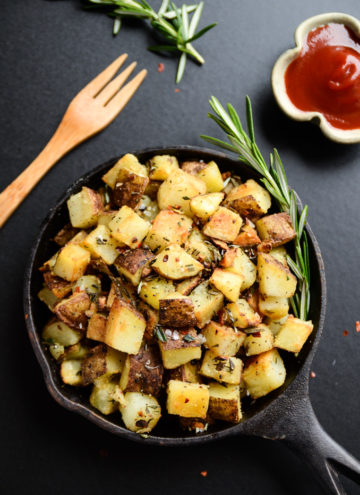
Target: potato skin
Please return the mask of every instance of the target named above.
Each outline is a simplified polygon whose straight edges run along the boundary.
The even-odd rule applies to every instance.
[[[269,242],[271,245],[271,247],[277,247],[282,245],[290,241],[296,237],[296,233],[292,225],[290,217],[288,213],[284,212],[266,216],[257,221],[256,226],[258,230],[260,237],[263,242]]]
[[[68,282],[65,280],[55,275],[49,270],[43,273],[44,281],[47,286],[57,298],[64,298],[67,294],[71,292],[73,284]]]
[[[136,209],[144,193],[149,182],[149,178],[133,173],[129,173],[128,176],[121,181],[116,183],[114,188],[112,197],[114,205],[119,208],[125,205],[129,206],[131,208]]]
[[[129,249],[120,254],[115,261],[114,265],[119,273],[125,275],[126,278],[131,279],[135,286],[139,283],[141,276],[141,272],[143,267],[154,258],[154,256],[151,251],[142,249]]]
[[[185,172],[192,175],[196,175],[205,168],[208,166],[205,162],[191,161],[186,161],[181,164],[181,169]]]
[[[82,365],[82,379],[84,386],[94,382],[95,379],[102,375],[106,372],[106,355],[107,349],[106,345],[101,344],[90,350],[88,356],[83,360]]]
[[[87,293],[83,292],[73,294],[73,295],[68,298],[61,301],[55,306],[54,311],[57,317],[62,321],[71,327],[80,330],[85,330],[87,326],[88,319],[85,313],[90,307],[91,301]]]
[[[123,392],[140,392],[149,395],[158,396],[161,390],[164,369],[161,360],[158,348],[153,346],[147,346],[141,348],[138,354],[127,356],[123,372],[120,381],[120,387]]]
[[[160,325],[165,326],[180,328],[196,325],[197,322],[194,311],[194,305],[191,299],[185,296],[180,299],[175,298],[171,300],[171,295],[166,299],[161,299],[159,302],[159,321]]]
[[[144,338],[148,344],[154,341],[154,331],[159,321],[159,315],[157,311],[147,304],[144,301],[140,300],[137,305],[137,309],[142,313],[145,318],[146,322],[146,326],[144,336]]]

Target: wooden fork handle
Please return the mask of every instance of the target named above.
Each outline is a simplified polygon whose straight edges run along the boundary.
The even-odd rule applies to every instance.
[[[27,196],[44,175],[69,151],[78,143],[67,129],[66,126],[60,125],[46,146],[30,165],[8,186],[4,189],[0,195],[0,229],[12,214]]]

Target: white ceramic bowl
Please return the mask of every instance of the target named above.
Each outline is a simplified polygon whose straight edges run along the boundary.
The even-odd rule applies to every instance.
[[[352,30],[356,35],[360,37],[360,21],[354,17],[343,13],[334,12],[322,14],[309,18],[301,23],[297,28],[295,32],[295,39],[296,47],[288,50],[281,55],[276,62],[273,68],[271,80],[274,96],[281,109],[290,117],[295,120],[302,121],[312,121],[318,124],[325,136],[334,141],[344,143],[355,143],[360,142],[360,129],[350,130],[342,130],[331,125],[326,119],[322,113],[314,111],[303,111],[296,107],[289,98],[286,91],[285,82],[285,73],[288,66],[301,52],[303,42],[305,41],[309,32],[315,28],[331,23],[343,24]]]

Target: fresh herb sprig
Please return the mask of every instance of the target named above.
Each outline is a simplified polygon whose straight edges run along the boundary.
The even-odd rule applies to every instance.
[[[255,141],[253,118],[250,98],[246,96],[246,117],[248,134],[244,129],[237,113],[231,104],[227,104],[227,111],[214,96],[210,100],[210,105],[215,114],[209,113],[208,116],[218,124],[226,134],[229,142],[205,135],[201,136],[206,141],[238,155],[239,160],[245,163],[255,170],[262,176],[261,180],[268,192],[275,198],[278,203],[280,210],[289,214],[297,235],[294,241],[294,248],[295,260],[288,255],[287,260],[289,266],[298,279],[298,285],[297,292],[290,300],[293,311],[296,317],[306,320],[308,315],[310,304],[310,270],[308,241],[305,228],[308,206],[304,207],[299,215],[295,191],[289,187],[283,165],[276,149],[270,154],[270,167],[265,161]]]
[[[216,25],[216,23],[211,24],[196,32],[204,6],[204,2],[188,6],[184,4],[180,8],[168,0],[163,0],[160,8],[157,12],[152,8],[146,0],[86,0],[90,3],[100,7],[105,7],[109,10],[108,14],[114,18],[113,33],[115,35],[119,33],[123,17],[132,17],[150,20],[151,26],[167,41],[161,45],[154,45],[147,48],[151,51],[162,53],[167,52],[176,52],[180,53],[176,79],[176,83],[180,82],[184,73],[188,55],[200,64],[204,64],[205,60],[193,46],[192,42],[199,38]]]

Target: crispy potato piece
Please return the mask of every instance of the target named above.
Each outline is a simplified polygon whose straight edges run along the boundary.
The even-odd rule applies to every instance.
[[[282,358],[275,348],[254,357],[245,368],[243,375],[246,387],[252,398],[256,399],[263,396],[280,387],[284,384],[286,376],[286,370]]]
[[[94,258],[101,258],[105,263],[109,265],[113,264],[119,254],[117,250],[118,244],[111,236],[110,230],[104,225],[98,225],[86,238],[84,241],[84,246],[88,248]]]
[[[47,286],[58,299],[62,299],[63,298],[72,291],[73,284],[68,282],[62,278],[55,276],[50,270],[43,272],[44,281]]]
[[[199,367],[197,362],[191,363],[193,362],[189,362],[169,371],[168,375],[170,380],[176,380],[183,381],[191,383],[201,383],[202,379],[199,373]]]
[[[157,310],[159,309],[159,300],[164,298],[167,295],[176,291],[172,280],[168,280],[160,277],[155,277],[148,280],[142,280],[139,296],[142,300]]]
[[[66,324],[73,328],[84,331],[86,330],[88,319],[85,313],[90,307],[91,301],[88,295],[84,292],[72,294],[69,298],[61,300],[55,307],[54,311],[57,317]]]
[[[68,359],[70,360],[65,360],[61,363],[60,368],[60,375],[64,383],[69,385],[76,386],[82,386],[83,384],[81,372],[81,368],[82,364],[81,360],[75,359]]]
[[[120,410],[124,424],[125,424],[126,428],[139,434],[148,433],[155,427],[161,416],[161,408],[157,400],[151,396],[136,392],[127,392],[125,395],[125,405],[120,406]]]
[[[203,233],[208,236],[228,242],[234,241],[238,235],[242,224],[242,220],[240,216],[236,213],[224,207],[219,207],[216,211],[210,218],[208,222],[204,225],[203,229]]]
[[[289,316],[278,332],[275,338],[275,347],[280,348],[286,350],[290,352],[297,353],[301,350],[306,341],[313,330],[313,325],[312,321],[304,321],[294,317],[293,315],[289,315]]]
[[[143,270],[149,263],[154,257],[151,251],[139,248],[132,250],[127,250],[120,254],[115,261],[114,264],[116,268],[120,275],[124,275],[134,286],[137,286],[140,282]]]
[[[82,228],[86,229],[96,224],[99,215],[103,210],[103,205],[101,197],[97,192],[84,186],[80,192],[71,196],[67,202],[71,225],[76,228]]]
[[[224,197],[224,193],[218,192],[202,195],[196,196],[190,200],[190,205],[191,211],[199,218],[204,221],[214,214],[217,209],[222,201]]]
[[[160,357],[157,347],[147,346],[146,348],[142,347],[137,355],[128,355],[126,358],[120,381],[120,387],[123,392],[140,392],[154,396],[158,396],[161,390],[164,369]]]
[[[82,292],[86,292],[91,299],[95,299],[100,295],[101,291],[101,282],[100,278],[94,275],[84,275],[77,280],[73,285],[72,290],[73,293]]]
[[[136,174],[132,172],[127,172],[126,176],[121,179],[121,181],[117,181],[114,188],[112,197],[114,205],[119,208],[125,205],[133,209],[137,208],[139,204],[149,182],[149,178],[141,175]]]
[[[189,236],[192,226],[192,220],[185,215],[178,214],[171,210],[161,210],[155,218],[151,227],[144,241],[144,246],[149,247],[149,248],[158,252],[171,244],[176,244],[180,245],[184,244]]]
[[[257,326],[261,323],[261,317],[250,305],[245,299],[239,299],[234,303],[227,304],[225,308],[229,318],[227,320],[232,323],[238,328],[245,328]]]
[[[105,343],[117,350],[131,354],[136,354],[139,352],[146,326],[145,318],[130,304],[117,297],[113,301],[107,321],[105,339]]]
[[[274,338],[272,333],[270,329],[264,323],[254,328],[256,329],[248,334],[244,342],[244,346],[247,356],[258,354],[271,350],[274,346]]]
[[[88,355],[82,362],[82,379],[84,386],[94,382],[99,377],[105,375],[111,375],[119,373],[123,370],[124,366],[125,358],[124,354],[103,344],[100,344],[89,351]]]
[[[246,337],[246,334],[240,331],[235,331],[232,327],[221,325],[216,322],[212,321],[201,331],[206,340],[205,346],[215,355],[224,356],[235,356],[242,345]]]
[[[174,156],[168,155],[156,155],[149,160],[148,164],[150,172],[150,180],[164,181],[175,172],[179,169],[178,159]]]
[[[174,292],[159,300],[159,324],[166,327],[182,328],[196,325],[197,322],[194,311],[194,303],[190,298],[176,292]]]
[[[167,413],[188,418],[192,418],[197,417],[202,418],[206,418],[209,402],[209,389],[207,385],[204,385],[195,383],[191,383],[175,380],[171,380],[168,382],[167,393]]]
[[[202,329],[221,308],[222,308],[223,304],[224,298],[223,294],[209,287],[208,281],[205,281],[197,286],[189,296],[192,300],[194,304],[195,310],[195,314],[197,321],[197,326]]]
[[[233,244],[237,245],[244,248],[259,245],[261,241],[257,234],[256,230],[252,227],[249,225],[244,225],[241,230],[240,234],[237,237],[233,242]]]
[[[199,173],[198,171],[197,177],[204,181],[206,185],[206,192],[210,193],[222,191],[224,187],[224,184],[221,173],[217,165],[214,161],[210,161]]]
[[[262,314],[269,317],[273,319],[278,319],[283,317],[288,314],[289,310],[289,299],[282,297],[277,297],[271,296],[267,297],[260,295],[259,300],[259,309]]]
[[[150,224],[142,218],[130,208],[128,206],[124,205],[109,224],[109,228],[112,236],[116,241],[126,245],[133,249],[138,247],[150,229]]]
[[[260,293],[266,296],[283,297],[288,298],[294,295],[295,291],[296,291],[297,281],[296,277],[292,274],[288,268],[283,265],[272,256],[264,253],[258,253],[258,273]]]
[[[209,414],[212,418],[234,423],[240,423],[242,416],[240,398],[240,386],[238,385],[222,384],[214,382],[209,383],[209,392],[210,396],[209,405]]]
[[[119,388],[111,376],[97,379],[93,387],[90,397],[90,403],[95,409],[99,410],[102,414],[107,415],[114,413],[118,409],[119,405],[116,399],[119,392]]]
[[[53,269],[53,273],[57,276],[66,280],[69,282],[74,282],[85,273],[87,267],[90,261],[90,252],[78,245],[74,244],[67,244],[59,253],[56,259]]]
[[[197,275],[204,267],[201,263],[196,260],[182,248],[176,244],[171,244],[159,253],[156,257],[154,262],[152,262],[152,269],[156,271],[160,275],[173,280],[179,280]]]
[[[177,285],[176,290],[179,294],[186,295],[190,294],[194,288],[198,286],[201,281],[201,277],[199,274],[198,276],[192,277],[184,280]]]
[[[201,232],[196,228],[194,228],[185,244],[185,248],[186,252],[190,254],[194,258],[200,262],[205,264],[210,265],[214,257],[211,244]]]
[[[159,341],[159,345],[162,358],[163,364],[166,369],[173,369],[178,367],[195,359],[201,359],[201,343],[194,329],[189,329],[187,333],[181,333],[176,331],[172,332],[172,337],[167,338],[166,342]]]
[[[82,333],[70,327],[63,322],[55,319],[51,319],[45,326],[42,333],[42,338],[46,343],[51,344],[57,344],[61,345],[65,347],[71,346],[78,343],[82,337]]]
[[[280,247],[272,248],[269,253],[269,254],[282,264],[287,267],[288,266],[287,261],[287,252],[285,247],[283,246],[278,246]]]
[[[290,241],[296,237],[296,233],[292,225],[290,217],[288,213],[283,212],[279,213],[265,216],[256,222],[256,227],[258,231],[260,237],[262,241],[269,242],[271,243],[272,247],[280,246]]]
[[[234,302],[238,300],[244,279],[243,275],[241,275],[220,269],[221,268],[216,268],[213,272],[209,280],[212,285],[221,292],[222,292],[227,299]]]
[[[139,160],[134,155],[130,154],[126,154],[116,162],[116,163],[101,179],[112,189],[114,189],[116,183],[123,170],[125,175],[130,172],[147,177],[148,175],[147,170],[145,166],[140,164]]]
[[[113,219],[117,213],[117,210],[108,210],[101,213],[98,218],[98,225],[103,225],[108,228],[109,228],[109,224]]]
[[[196,176],[199,172],[205,168],[206,168],[207,164],[205,162],[197,161],[186,161],[181,164],[181,169],[185,172],[189,174],[194,175]]]
[[[224,256],[220,263],[225,269],[231,272],[236,273],[243,276],[244,278],[241,289],[243,291],[249,288],[253,285],[256,280],[256,266],[245,253],[241,248],[234,248],[227,251]]]
[[[282,326],[286,321],[289,315],[287,315],[282,318],[278,319],[274,319],[274,320],[267,317],[266,317],[264,321],[268,326],[272,332],[274,336],[276,336]]]
[[[226,203],[235,209],[243,216],[248,217],[246,216],[255,217],[267,213],[271,205],[271,199],[270,195],[265,188],[252,179],[249,179],[248,181],[232,189],[226,197]]]
[[[240,359],[235,357],[221,356],[215,354],[210,350],[205,352],[202,364],[200,370],[200,374],[218,381],[236,385],[240,384],[243,363]]]

